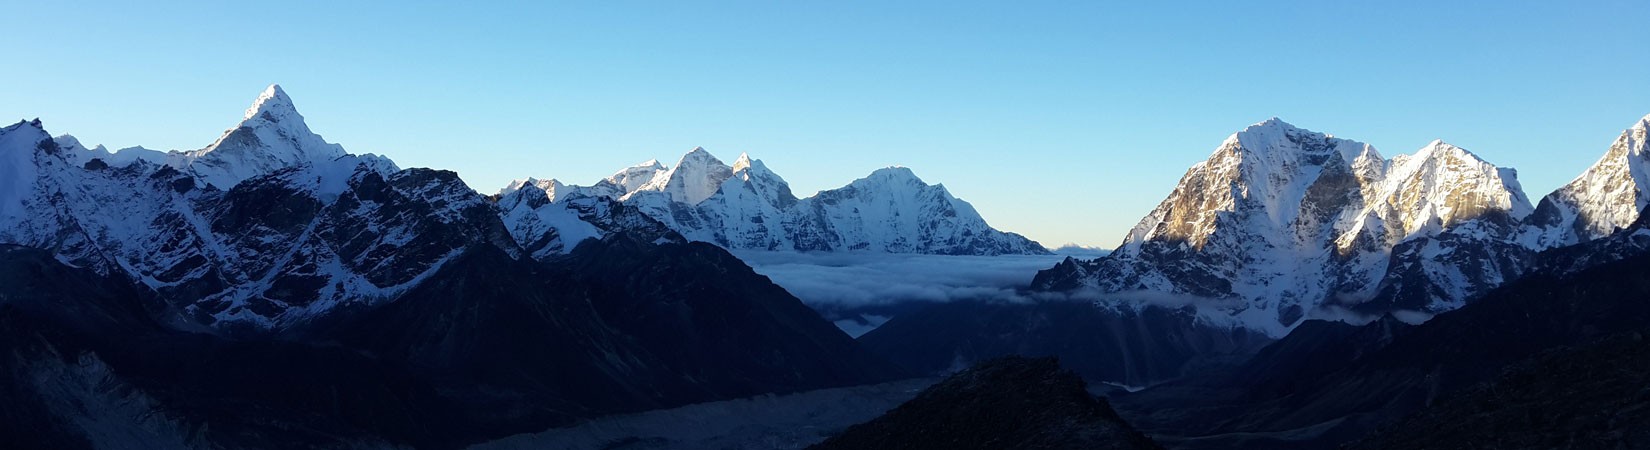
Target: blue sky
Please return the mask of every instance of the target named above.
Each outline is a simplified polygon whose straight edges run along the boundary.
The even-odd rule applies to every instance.
[[[1528,193],[1537,198],[1573,177],[1599,157],[1620,131],[1650,111],[1650,61],[1644,33],[1648,2],[898,2],[589,2],[483,6],[452,2],[388,6],[334,2],[169,2],[161,6],[95,2],[32,2],[7,8],[8,64],[0,78],[0,117],[42,118],[52,133],[73,133],[89,144],[176,149],[202,148],[239,119],[243,109],[270,82],[282,84],[316,131],[351,151],[386,154],[402,165],[453,169],[480,191],[492,192],[512,178],[538,176],[585,184],[650,157],[670,163],[693,146],[703,146],[730,163],[741,151],[763,160],[803,195],[844,184],[881,166],[904,165],[971,202],[998,228],[1020,232],[1051,246],[1067,242],[1109,246],[1169,192],[1188,166],[1206,157],[1227,134],[1275,115],[1301,127],[1371,143],[1388,156],[1411,152],[1439,137],[1518,171]]]

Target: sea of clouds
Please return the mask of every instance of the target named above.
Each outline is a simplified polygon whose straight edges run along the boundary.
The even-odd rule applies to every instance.
[[[816,310],[852,337],[858,337],[882,325],[899,313],[930,304],[962,300],[1016,302],[1029,301],[1031,295],[1025,291],[1038,271],[1052,267],[1065,257],[1047,255],[964,256],[848,252],[814,253],[751,251],[735,251],[736,255],[757,272],[766,276]]]
[[[965,256],[843,252],[819,253],[741,251],[734,253],[759,273],[765,275],[806,303],[817,308],[833,309],[891,305],[909,302],[945,302],[957,300],[1022,301],[1022,292],[1039,270],[1051,268],[1065,257],[1044,255]]]
[[[1234,315],[1241,305],[1234,299],[1216,299],[1143,291],[1101,293],[1092,289],[1063,292],[1029,292],[1027,288],[1038,271],[1052,267],[1068,255],[961,256],[851,252],[809,253],[758,251],[737,251],[733,252],[757,272],[767,276],[855,338],[878,327],[898,314],[931,304],[958,301],[984,301],[1022,303],[1037,301],[1081,301],[1107,305],[1154,306],[1177,309],[1191,306],[1210,323],[1235,323],[1242,319]],[[1306,312],[1308,318],[1341,321],[1360,325],[1379,318],[1328,306]],[[1402,311],[1393,313],[1407,323],[1422,323],[1429,317],[1421,313]],[[1288,330],[1268,330],[1280,336]]]

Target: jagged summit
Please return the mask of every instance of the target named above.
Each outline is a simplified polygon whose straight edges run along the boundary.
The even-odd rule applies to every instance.
[[[311,131],[287,94],[277,85],[270,85],[258,97],[238,125],[225,131],[219,139],[203,149],[182,153],[178,164],[186,167],[206,183],[221,189],[227,189],[246,179],[287,167],[329,161],[347,154],[341,146],[327,142],[319,135]]]
[[[1274,117],[1267,120],[1250,126],[1230,136],[1225,144],[1230,145],[1235,144],[1238,151],[1271,155],[1280,152],[1304,152],[1315,155],[1331,150],[1337,151],[1345,163],[1354,161],[1366,153],[1378,155],[1372,146],[1360,142],[1337,138],[1333,134],[1321,133],[1297,127],[1278,118]]]
[[[526,188],[531,187],[536,188],[543,191],[549,201],[555,201],[562,193],[566,186],[555,179],[541,179],[529,177],[529,178],[514,180],[498,192],[499,197],[507,196]]]
[[[1582,243],[1606,236],[1635,222],[1645,207],[1650,206],[1650,116],[1644,116],[1620,134],[1601,158],[1575,179],[1542,199],[1531,221],[1532,226],[1528,233],[1529,239],[1543,247],[1554,247]]]
[[[915,178],[916,176],[913,170],[907,167],[898,165],[894,165],[874,170],[870,176],[908,177]]]
[[[732,165],[731,167],[733,172],[737,173],[751,167],[753,161],[747,153],[742,152]]]
[[[1383,159],[1373,146],[1297,127],[1271,118],[1230,135],[1206,160],[1193,165],[1166,199],[1132,229],[1115,252],[1091,262],[1058,266],[1039,275],[1038,287],[1049,289],[1095,288],[1110,293],[1149,292],[1207,300],[1209,320],[1226,320],[1279,337],[1321,307],[1408,308],[1429,311],[1447,310],[1522,270],[1515,260],[1532,250],[1511,242],[1519,220],[1532,210],[1512,170],[1496,167],[1460,147],[1436,140],[1412,154]],[[1130,303],[1125,294],[1114,301]],[[1463,257],[1471,263],[1450,262]]]
[[[641,187],[636,191],[653,191],[662,192],[669,196],[672,200],[689,204],[698,204],[713,195],[721,184],[732,176],[732,169],[702,147],[695,147],[680,159],[676,165],[658,173],[654,178]]]
[[[760,180],[764,182],[783,184],[788,186],[788,183],[767,167],[762,160],[749,158],[748,154],[742,153],[732,166],[733,177],[729,180],[739,180],[749,182],[755,180]],[[788,187],[786,191],[788,196]]]
[[[272,121],[277,121],[288,116],[297,114],[295,106],[290,98],[278,84],[271,84],[256,98],[254,102],[246,111],[243,120],[249,120],[260,116],[265,117]]]
[[[760,161],[742,152],[730,167],[702,147],[694,147],[670,168],[653,161],[624,169],[590,187],[558,186],[557,191],[582,192],[590,196],[613,198],[633,207],[689,239],[709,242],[736,249],[811,251],[859,251],[987,255],[1006,254],[1046,254],[1048,250],[1022,236],[991,229],[969,204],[950,195],[943,186],[926,184],[906,167],[883,168],[842,188],[821,191],[813,197],[798,199],[785,180]],[[525,220],[511,230],[519,236],[533,236],[541,232]],[[524,181],[508,185],[501,193],[514,189]],[[554,209],[557,205],[535,205],[540,209]]]

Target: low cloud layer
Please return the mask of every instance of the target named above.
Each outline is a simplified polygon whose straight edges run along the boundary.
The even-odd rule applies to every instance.
[[[943,302],[963,300],[1021,301],[1019,291],[1028,286],[1037,271],[1053,267],[1063,256],[961,256],[861,253],[742,252],[734,252],[758,272],[767,276],[805,302],[818,308],[849,308],[890,305],[909,302]]]
[[[1152,306],[1173,309],[1191,308],[1210,324],[1261,326],[1266,333],[1281,338],[1291,327],[1276,323],[1274,311],[1242,307],[1242,300],[1209,298],[1149,291],[1102,292],[1092,288],[1061,292],[1030,292],[1026,289],[1037,272],[1055,266],[1065,256],[957,256],[867,253],[815,253],[740,251],[734,253],[761,274],[766,275],[854,337],[875,328],[893,317],[920,305],[958,301],[1028,302],[1041,301],[1079,301],[1129,308]],[[1306,312],[1307,318],[1338,321],[1361,325],[1380,317],[1326,305]],[[1431,316],[1411,310],[1392,313],[1404,322],[1414,324],[1426,321]]]

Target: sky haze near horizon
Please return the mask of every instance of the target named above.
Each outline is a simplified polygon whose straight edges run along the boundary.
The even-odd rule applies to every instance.
[[[10,70],[0,71],[0,120],[41,117],[49,131],[113,148],[198,149],[215,140],[267,84],[280,83],[314,130],[352,152],[386,154],[401,166],[455,169],[474,189],[490,194],[513,178],[540,177],[587,185],[623,167],[654,158],[669,164],[697,145],[729,163],[745,151],[787,179],[800,197],[846,184],[884,166],[903,165],[973,204],[994,227],[1027,235],[1051,247],[1070,242],[1110,248],[1169,192],[1188,167],[1208,156],[1227,135],[1274,116],[1308,129],[1372,144],[1388,157],[1411,152],[1440,137],[1502,167],[1514,167],[1533,201],[1592,165],[1621,131],[1650,112],[1650,67],[1643,32],[1650,2],[1384,2],[1355,4],[1200,2],[1119,5],[1100,2],[837,2],[614,2],[472,5],[449,2],[385,7],[355,2],[175,3],[148,5],[93,1],[16,4],[1,22],[13,35]]]

